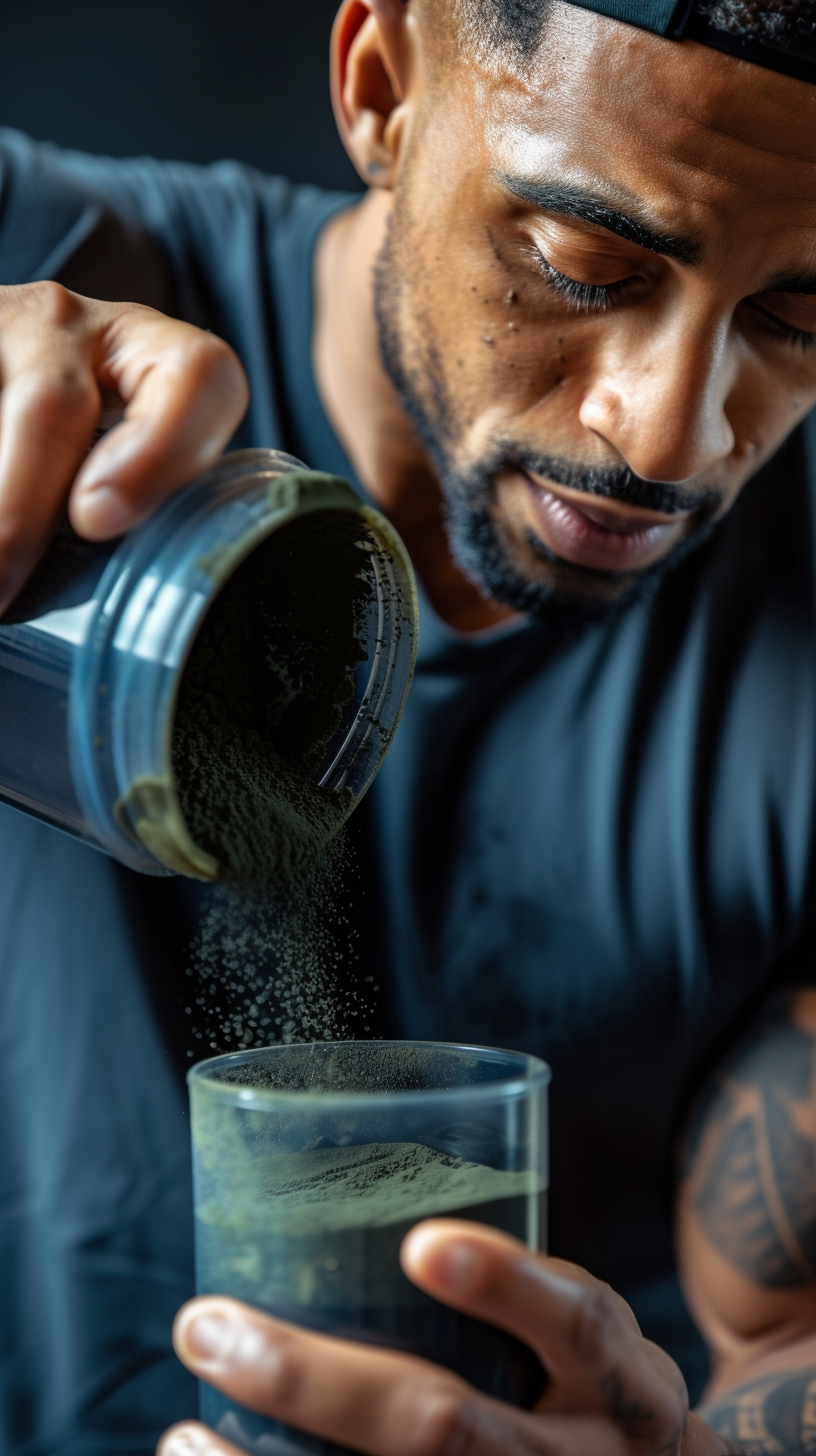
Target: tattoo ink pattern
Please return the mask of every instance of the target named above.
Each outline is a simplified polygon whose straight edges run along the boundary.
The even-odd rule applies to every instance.
[[[620,1426],[627,1438],[638,1443],[646,1443],[656,1419],[656,1412],[635,1397],[627,1394],[623,1380],[617,1369],[612,1369],[598,1381],[598,1389],[607,1413],[612,1421]],[[687,1395],[685,1384],[681,1379],[681,1387],[678,1391],[685,1417],[676,1430],[658,1447],[648,1447],[654,1456],[676,1456],[682,1439],[687,1411]]]
[[[816,1070],[814,1037],[793,1021],[792,997],[790,993],[772,1005],[733,1054],[696,1115],[688,1173],[693,1185],[693,1206],[710,1241],[729,1262],[757,1284],[776,1290],[799,1288],[816,1281]]]
[[[740,1387],[698,1413],[729,1445],[728,1449],[740,1456],[816,1456],[816,1370],[811,1369],[796,1372],[786,1371],[760,1379]]]

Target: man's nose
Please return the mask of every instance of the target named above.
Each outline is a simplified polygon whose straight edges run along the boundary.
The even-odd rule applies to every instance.
[[[641,346],[604,358],[582,401],[580,422],[611,445],[635,474],[644,479],[678,482],[694,478],[728,458],[736,440],[725,409],[734,381],[735,365],[728,349],[727,328],[692,331],[676,324],[674,328],[652,336]]]

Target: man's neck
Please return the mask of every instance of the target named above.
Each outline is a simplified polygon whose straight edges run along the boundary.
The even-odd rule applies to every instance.
[[[362,484],[403,537],[425,591],[436,612],[453,628],[465,632],[483,630],[514,617],[513,611],[485,598],[452,561],[444,527],[443,500],[438,478],[381,364],[373,299],[373,269],[384,239],[390,204],[388,194],[372,190],[360,205],[336,216],[327,225],[318,241],[315,275],[316,300],[313,357],[317,388],[330,422]]]

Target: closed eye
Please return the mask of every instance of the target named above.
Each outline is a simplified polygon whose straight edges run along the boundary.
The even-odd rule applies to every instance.
[[[603,312],[641,279],[634,275],[606,284],[585,283],[572,278],[555,268],[536,246],[530,249],[539,271],[553,290],[575,311],[589,313]]]
[[[800,328],[786,321],[760,303],[758,297],[751,297],[747,302],[765,332],[778,339],[782,339],[806,351],[816,348],[816,331]]]

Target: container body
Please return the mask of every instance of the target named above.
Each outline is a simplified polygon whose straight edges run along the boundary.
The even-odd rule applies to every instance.
[[[101,582],[116,545],[84,543],[65,526],[58,533],[47,558],[0,623],[0,799],[83,839],[94,838],[74,782],[69,751],[69,725],[71,685],[87,643]]]
[[[489,1049],[428,1043],[364,1042],[275,1047],[211,1059],[189,1073],[192,1115],[198,1292],[230,1295],[309,1329],[417,1354],[451,1369],[494,1397],[531,1407],[544,1389],[544,1372],[530,1349],[503,1332],[451,1310],[416,1289],[401,1271],[398,1255],[402,1239],[418,1220],[435,1215],[469,1219],[502,1229],[541,1251],[546,1245],[548,1067],[534,1058]],[[202,1384],[201,1418],[241,1448],[255,1453],[294,1451],[326,1456],[340,1448],[249,1413]]]
[[[410,566],[398,537],[378,513],[366,508],[346,482],[307,471],[298,461],[274,451],[252,450],[225,457],[212,472],[174,497],[143,526],[115,543],[90,546],[63,528],[38,572],[0,624],[0,798],[96,846],[135,869],[156,875],[180,871],[204,879],[218,878],[218,866],[192,842],[180,812],[172,768],[173,715],[186,662],[206,615],[225,585],[274,534],[298,524],[298,549],[303,555],[303,580],[319,579],[320,563],[309,556],[310,524],[330,518],[354,523],[346,547],[365,578],[365,643],[348,709],[331,743],[321,746],[314,781],[345,794],[352,808],[373,779],[398,721],[412,672],[415,649],[416,601]]]

